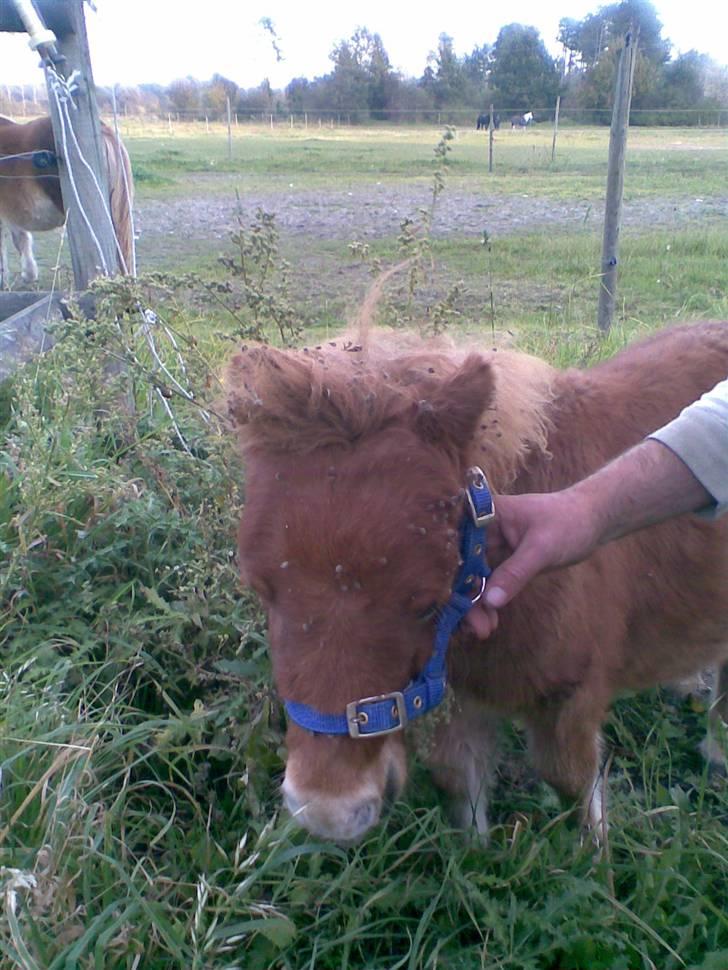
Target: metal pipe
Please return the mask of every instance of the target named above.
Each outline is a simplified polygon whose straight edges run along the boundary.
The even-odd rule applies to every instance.
[[[31,49],[40,53],[42,57],[49,57],[53,63],[58,63],[62,58],[56,47],[57,39],[54,33],[46,27],[30,0],[11,0],[29,36],[29,45]]]

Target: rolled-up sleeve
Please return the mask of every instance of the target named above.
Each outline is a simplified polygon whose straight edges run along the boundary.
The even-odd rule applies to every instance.
[[[715,500],[715,505],[700,512],[704,515],[718,516],[728,511],[728,380],[724,380],[683,411],[677,418],[649,436],[667,446],[682,460]]]

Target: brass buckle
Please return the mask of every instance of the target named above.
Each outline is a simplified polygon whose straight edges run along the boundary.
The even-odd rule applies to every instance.
[[[408,720],[404,695],[400,690],[392,692],[360,699],[346,704],[346,717],[349,735],[353,738],[362,738],[375,737],[400,731],[404,728]],[[397,722],[394,726],[370,732],[362,732],[360,726],[368,724],[368,716],[366,712],[360,712],[356,709],[363,704],[385,701],[390,700],[394,702],[395,708],[392,713],[396,718]]]
[[[467,498],[471,516],[477,528],[481,528],[495,518],[495,503],[491,493],[491,511],[483,514],[478,514],[476,508],[469,490],[466,490]],[[471,485],[478,489],[486,489],[490,492],[487,478],[483,470],[478,466],[474,466],[467,470]]]

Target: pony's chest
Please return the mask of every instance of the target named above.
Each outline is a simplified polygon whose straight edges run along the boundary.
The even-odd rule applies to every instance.
[[[65,216],[52,199],[38,183],[19,180],[14,191],[10,191],[3,199],[3,203],[0,207],[0,215],[16,226],[31,232],[44,231],[62,226]]]

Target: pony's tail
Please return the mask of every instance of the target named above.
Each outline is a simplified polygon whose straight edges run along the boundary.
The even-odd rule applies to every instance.
[[[102,129],[109,176],[109,196],[111,211],[111,216],[118,245],[118,259],[120,271],[125,275],[136,276],[136,266],[133,215],[132,211],[134,190],[131,165],[128,153],[120,138],[106,124],[102,124]]]

